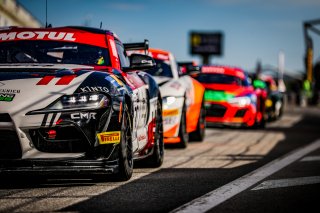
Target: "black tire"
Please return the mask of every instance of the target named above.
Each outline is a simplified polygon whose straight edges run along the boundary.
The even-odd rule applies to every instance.
[[[200,112],[197,124],[197,129],[193,132],[190,133],[189,136],[190,141],[203,141],[203,140],[205,136],[205,128],[206,124],[205,119],[205,111],[204,102],[202,101]]]
[[[266,125],[266,121],[265,118],[262,118],[260,122],[257,121],[257,119],[252,127],[255,129],[264,129]]]
[[[186,107],[184,102],[182,109],[181,119],[180,121],[179,132],[180,142],[178,143],[178,147],[182,148],[186,148],[188,145],[189,138],[189,134],[187,133],[186,116]]]
[[[162,110],[162,105],[160,101],[158,101],[157,105],[156,120],[156,124],[155,133],[154,138],[155,136],[155,142],[152,155],[143,160],[142,161],[143,165],[149,167],[156,168],[161,166],[163,162],[164,156],[164,150],[163,133],[163,129]],[[158,100],[161,100],[159,97]]]
[[[128,180],[132,177],[133,171],[133,163],[132,142],[132,131],[129,112],[128,111],[127,106],[124,107],[121,129],[121,135],[119,147],[119,171],[116,175],[116,179],[120,181],[124,181]]]

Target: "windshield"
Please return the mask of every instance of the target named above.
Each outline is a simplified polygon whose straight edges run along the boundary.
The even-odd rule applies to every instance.
[[[169,61],[165,61],[157,59],[154,59],[156,63],[156,66],[152,69],[145,71],[154,76],[174,77],[173,76]]]
[[[42,63],[65,64],[97,65],[101,65],[106,66],[110,65],[108,50],[105,48],[83,44],[67,42],[49,41],[32,41],[23,41],[1,42],[0,45],[0,63]]]
[[[245,80],[235,76],[230,75],[216,74],[199,74],[196,79],[200,82],[202,83],[215,84],[228,84],[242,86],[248,86],[248,81]]]

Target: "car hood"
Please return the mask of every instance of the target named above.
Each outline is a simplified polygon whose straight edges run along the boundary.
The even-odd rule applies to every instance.
[[[159,86],[162,97],[172,96],[179,97],[184,96],[186,90],[186,86],[184,82],[180,79],[176,79],[168,77],[159,76],[155,76],[154,78],[158,84]]]
[[[153,76],[158,85],[161,86],[171,80],[173,79],[169,77],[159,76]]]
[[[30,65],[26,66],[20,65],[4,65],[0,67],[0,113],[9,113],[13,116],[20,114],[25,114],[30,111],[44,108],[59,98],[64,95],[73,93],[92,71],[90,71],[91,67],[74,65],[68,66],[58,65],[60,66],[50,65],[40,65],[34,66]],[[89,69],[85,71],[82,69]]]

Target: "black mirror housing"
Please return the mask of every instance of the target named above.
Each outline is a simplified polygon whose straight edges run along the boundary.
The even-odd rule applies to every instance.
[[[186,71],[188,75],[196,75],[201,73],[201,68],[198,66],[191,65],[187,65],[186,67]]]
[[[152,57],[147,55],[139,54],[134,54],[136,53],[129,55],[130,63],[130,67],[124,69],[127,71],[132,70],[145,70],[154,68],[156,65],[156,63]]]
[[[183,75],[190,75],[192,76],[197,75],[201,73],[201,67],[194,64],[196,63],[192,62],[178,62],[178,66],[179,66]]]

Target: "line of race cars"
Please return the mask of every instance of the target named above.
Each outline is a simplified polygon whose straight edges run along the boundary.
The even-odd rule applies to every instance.
[[[176,144],[180,147],[187,147],[189,140],[204,141],[206,122],[219,124],[255,126],[264,126],[264,115],[266,95],[262,87],[254,89],[248,81],[248,77],[242,69],[219,66],[188,66],[180,67],[171,52],[149,48],[147,41],[140,43],[122,43],[113,31],[84,27],[71,26],[53,28],[26,28],[8,27],[0,29],[0,175],[32,174],[43,175],[89,174],[96,177],[112,174],[119,180],[127,180],[131,178],[136,160],[151,167],[160,167],[164,157],[164,144]]]

